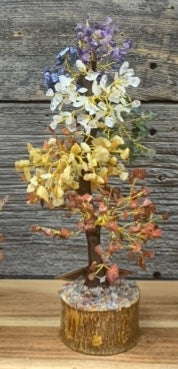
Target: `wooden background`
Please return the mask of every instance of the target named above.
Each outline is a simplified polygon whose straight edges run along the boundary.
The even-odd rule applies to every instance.
[[[7,194],[11,197],[0,215],[0,232],[4,233],[6,241],[3,245],[4,260],[0,265],[0,277],[52,277],[81,266],[85,266],[87,262],[87,252],[84,239],[77,238],[64,242],[48,239],[36,234],[32,234],[30,228],[32,224],[37,223],[47,226],[67,226],[67,220],[62,212],[43,210],[39,206],[29,207],[25,202],[25,188],[14,169],[14,161],[26,156],[26,143],[30,142],[36,145],[41,143],[47,134],[46,127],[50,120],[49,102],[45,99],[42,72],[44,67],[53,65],[56,53],[62,48],[73,43],[73,29],[76,23],[85,19],[87,13],[90,13],[93,19],[103,20],[109,14],[116,23],[120,25],[119,39],[132,38],[134,46],[128,56],[131,66],[135,68],[137,74],[142,80],[135,96],[143,101],[143,110],[150,110],[158,113],[157,119],[149,123],[149,127],[158,130],[155,135],[152,129],[147,140],[157,152],[153,160],[140,161],[134,164],[146,166],[148,174],[147,183],[153,187],[153,199],[157,205],[158,211],[170,211],[170,218],[164,225],[164,237],[150,246],[155,250],[155,258],[153,262],[149,263],[146,271],[142,272],[133,264],[134,277],[141,278],[178,278],[178,157],[178,125],[176,120],[178,95],[177,90],[177,49],[178,29],[177,24],[178,0],[100,0],[96,1],[56,0],[27,1],[23,0],[0,0],[0,187],[0,197]],[[128,267],[122,255],[118,255],[117,259],[121,266]]]

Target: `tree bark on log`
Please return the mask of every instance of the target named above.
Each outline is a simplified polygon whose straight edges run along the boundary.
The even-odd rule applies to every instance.
[[[79,310],[69,305],[62,299],[61,300],[62,307],[60,335],[64,343],[75,351],[77,351],[92,355],[110,355],[126,351],[136,344],[138,336],[139,297],[134,303],[126,308],[125,307],[120,310],[92,311]]]

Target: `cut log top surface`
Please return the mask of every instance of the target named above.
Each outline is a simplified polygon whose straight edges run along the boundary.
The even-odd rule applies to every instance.
[[[177,308],[178,304],[178,281],[171,282],[167,281],[151,282],[149,281],[139,282],[139,286],[141,290],[140,323],[140,336],[138,344],[131,350],[122,354],[111,356],[89,356],[77,353],[66,347],[59,339],[60,311],[58,295],[58,291],[63,283],[63,281],[45,280],[0,280],[0,369],[36,369],[40,368],[45,369],[57,368],[64,369],[82,369],[86,367],[90,369],[119,369],[177,369],[178,365],[178,312]]]

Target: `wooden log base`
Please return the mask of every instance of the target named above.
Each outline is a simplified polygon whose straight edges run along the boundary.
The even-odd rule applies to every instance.
[[[61,318],[60,337],[65,344],[73,350],[92,355],[110,355],[120,353],[126,351],[131,348],[136,344],[138,336],[139,298],[136,301],[126,308],[125,307],[120,310],[94,311],[79,310],[69,305],[61,298]]]

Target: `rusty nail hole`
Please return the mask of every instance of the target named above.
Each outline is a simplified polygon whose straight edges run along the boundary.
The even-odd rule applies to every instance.
[[[151,62],[150,65],[150,69],[154,70],[155,69],[157,68],[157,63],[153,62]]]
[[[159,279],[161,278],[161,273],[159,271],[155,271],[153,274],[153,278],[158,280]]]
[[[158,181],[162,182],[163,181],[167,178],[166,177],[164,174],[162,174],[158,176]]]
[[[22,36],[22,32],[20,31],[14,31],[13,34],[14,37],[18,37]]]
[[[153,136],[157,133],[157,129],[153,128],[150,128],[149,132],[151,136]]]

